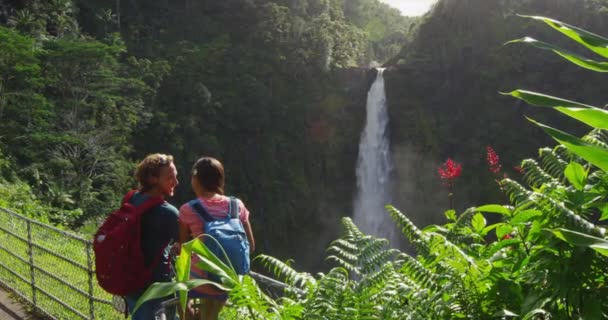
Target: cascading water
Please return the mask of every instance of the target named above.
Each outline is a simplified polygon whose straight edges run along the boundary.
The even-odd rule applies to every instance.
[[[354,220],[357,226],[365,233],[390,240],[392,245],[397,245],[394,241],[395,234],[395,224],[383,207],[391,201],[391,185],[390,176],[393,168],[390,151],[390,146],[388,136],[388,116],[383,74],[384,69],[379,68],[374,82],[368,92],[366,108],[366,123],[360,139],[359,152],[356,170],[357,184],[357,192],[354,202]]]

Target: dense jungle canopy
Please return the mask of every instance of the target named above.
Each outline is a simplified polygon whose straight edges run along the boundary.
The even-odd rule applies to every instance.
[[[202,154],[212,155],[225,162],[228,192],[241,198],[250,208],[260,251],[285,259],[296,258],[295,264],[311,271],[323,268],[322,251],[339,233],[340,217],[351,215],[359,137],[365,118],[365,96],[375,74],[370,66],[383,65],[389,68],[386,75],[392,149],[396,166],[395,203],[422,225],[438,221],[449,204],[436,173],[436,167],[450,156],[465,164],[456,199],[457,209],[503,198],[489,173],[485,171],[485,145],[493,145],[505,163],[515,167],[523,156],[533,155],[538,147],[552,143],[524,119],[524,114],[583,133],[582,128],[551,114],[541,113],[497,93],[522,86],[599,106],[606,100],[599,74],[591,74],[566,64],[556,57],[521,46],[502,46],[505,42],[531,33],[571,48],[568,42],[515,14],[537,14],[551,17],[608,35],[608,0],[440,0],[425,17],[403,17],[398,11],[376,0],[48,0],[11,0],[0,3],[0,204],[18,210],[28,207],[35,217],[87,233],[93,232],[103,217],[115,207],[125,190],[134,186],[132,171],[135,162],[146,154],[159,151],[176,156],[181,183],[172,202],[177,206],[193,196],[188,183],[190,166]]]

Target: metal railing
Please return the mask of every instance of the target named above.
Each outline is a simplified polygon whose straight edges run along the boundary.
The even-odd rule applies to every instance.
[[[87,320],[118,319],[124,317],[124,310],[119,312],[121,299],[115,299],[98,287],[97,282],[94,278],[94,258],[92,248],[92,242],[79,236],[40,222],[0,207],[0,284],[33,306],[36,311],[52,319],[83,319]],[[302,295],[302,290],[251,271],[249,275],[269,290],[282,291],[289,288]],[[163,303],[158,315],[158,319],[163,319],[165,307],[177,303],[176,298]]]
[[[6,209],[0,207],[0,284],[34,306],[35,310],[53,319],[115,319],[122,316],[112,308],[111,296],[98,287],[94,275],[94,260],[91,241],[62,230],[26,217]]]

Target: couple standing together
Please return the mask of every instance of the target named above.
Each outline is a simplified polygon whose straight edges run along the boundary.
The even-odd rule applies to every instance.
[[[175,273],[172,266],[173,258],[170,248],[174,242],[184,243],[203,234],[205,222],[188,202],[178,209],[166,202],[153,208],[142,217],[141,226],[141,240],[145,263],[149,265],[155,262],[159,252],[163,252],[160,259],[153,271],[152,282],[170,282]],[[191,187],[199,202],[213,218],[223,219],[230,214],[230,198],[224,194],[225,175],[223,165],[216,159],[209,157],[200,157],[193,166],[191,173]],[[177,170],[172,156],[157,153],[149,155],[138,164],[135,175],[140,187],[130,200],[133,205],[139,205],[151,197],[171,197],[178,183]],[[190,308],[189,313],[202,313],[202,319],[215,320],[228,298],[226,293],[209,284],[194,288],[188,295],[192,298],[201,298],[202,308],[196,311]],[[132,320],[147,320],[154,319],[154,314],[164,299],[156,299],[144,303],[132,316]],[[243,226],[249,242],[250,252],[254,252],[255,244],[249,219],[249,211],[240,200],[236,199],[238,206],[238,217]],[[147,285],[142,291],[126,296],[127,305],[131,311],[139,298],[147,288]],[[206,273],[195,266],[193,261],[190,277],[207,278]],[[175,308],[168,315],[168,319],[174,319]]]

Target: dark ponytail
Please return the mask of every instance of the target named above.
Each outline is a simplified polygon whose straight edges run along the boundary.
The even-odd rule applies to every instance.
[[[220,161],[214,158],[210,157],[200,157],[195,163],[192,169],[192,174],[200,184],[206,191],[216,192],[216,193],[224,195],[224,168]]]

